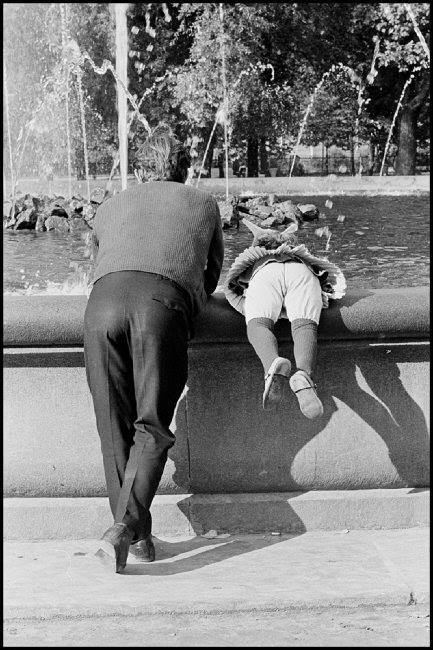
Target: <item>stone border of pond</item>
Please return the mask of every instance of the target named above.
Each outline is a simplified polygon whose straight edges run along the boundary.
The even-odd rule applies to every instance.
[[[262,193],[267,194],[272,193],[285,196],[295,195],[300,196],[327,195],[331,196],[340,194],[351,195],[398,195],[426,193],[430,193],[430,174],[413,176],[341,176],[331,175],[323,177],[270,177],[248,178],[229,178],[229,195],[245,194],[254,195]],[[198,187],[213,194],[224,195],[226,190],[225,179],[211,178],[213,179],[201,179]]]
[[[213,528],[259,532],[265,521],[272,529],[280,517],[280,529],[287,532],[325,525],[328,505],[320,498],[308,509],[296,509],[296,496],[333,491],[342,496],[332,505],[329,525],[350,528],[356,520],[361,527],[394,527],[426,524],[425,500],[419,511],[414,500],[429,487],[429,288],[352,291],[323,313],[319,331],[318,387],[325,409],[323,420],[311,422],[301,416],[295,399],[289,399],[274,414],[262,411],[263,372],[246,338],[244,319],[230,308],[222,294],[213,295],[197,324],[196,336],[189,351],[189,375],[186,389],[180,400],[171,426],[176,436],[160,485],[158,500],[174,497],[168,510],[154,502],[161,533],[179,510],[195,532],[215,521]],[[85,296],[5,296],[4,305],[4,496],[19,500],[26,513],[29,500],[37,499],[33,515],[47,532],[65,528],[51,520],[53,509],[47,505],[53,499],[65,499],[65,517],[70,510],[70,500],[77,499],[78,525],[66,528],[82,531],[90,521],[79,501],[95,498],[102,508],[100,516],[108,519],[102,461],[90,395],[86,382],[82,345]],[[367,491],[407,489],[407,494],[381,503],[392,510],[381,515],[377,499]],[[276,330],[283,354],[291,356],[291,338],[282,321]],[[205,510],[193,504],[200,494],[205,500]],[[351,490],[359,491],[356,503],[346,499]],[[353,517],[354,506],[364,513],[364,518]],[[277,499],[267,520],[267,506]]]
[[[319,327],[319,341],[346,341],[363,339],[367,341],[429,339],[429,287],[350,290],[343,299],[330,302],[330,308],[323,310]],[[87,302],[87,296],[47,295],[26,296],[11,294],[4,296],[3,348],[35,348],[51,346],[77,347],[83,345],[83,327],[84,313]],[[196,347],[212,344],[222,344],[247,343],[244,318],[230,307],[223,293],[217,291],[209,299],[196,324],[195,336],[190,345]],[[281,341],[291,341],[290,334],[283,321],[278,321],[276,331]]]

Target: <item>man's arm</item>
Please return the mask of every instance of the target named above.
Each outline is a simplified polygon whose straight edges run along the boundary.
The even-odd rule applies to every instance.
[[[98,239],[93,228],[91,231],[87,231],[83,238],[84,242],[85,242],[84,255],[86,257],[94,264],[96,259],[97,253],[99,248],[99,244]]]
[[[96,234],[95,230],[93,230],[91,234],[91,258],[90,256],[91,261],[95,264],[97,255],[99,248],[99,241]]]
[[[102,204],[98,206],[95,214],[93,222],[93,227],[91,235],[90,247],[91,251],[90,259],[95,265],[98,251],[99,251],[99,238],[98,238],[96,225],[97,223],[97,219],[100,215],[102,207]]]
[[[215,200],[215,208],[217,215],[215,227],[208,254],[207,265],[204,274],[204,286],[207,296],[211,295],[216,289],[220,275],[224,256],[224,245],[220,212]]]

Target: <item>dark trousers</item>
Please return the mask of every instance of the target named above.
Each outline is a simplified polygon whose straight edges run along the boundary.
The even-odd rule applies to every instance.
[[[187,351],[191,314],[187,295],[176,284],[161,276],[137,271],[123,271],[107,274],[96,282],[90,295],[85,314],[84,331],[84,350],[87,379],[92,396],[101,446],[109,500],[115,523],[126,523],[134,535],[133,541],[147,537],[151,531],[150,506],[163,472],[169,448],[174,444],[175,438],[169,428],[176,406],[187,380]]]

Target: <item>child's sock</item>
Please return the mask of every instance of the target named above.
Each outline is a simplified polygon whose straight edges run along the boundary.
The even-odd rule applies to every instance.
[[[291,324],[291,329],[294,346],[294,354],[296,366],[298,370],[304,370],[311,378],[314,373],[317,353],[317,323],[309,319],[302,318],[293,320]]]
[[[253,347],[263,366],[265,374],[266,374],[273,361],[278,357],[278,344],[276,338],[273,333],[274,324],[271,319],[261,317],[252,319],[247,322],[247,336],[249,341]]]

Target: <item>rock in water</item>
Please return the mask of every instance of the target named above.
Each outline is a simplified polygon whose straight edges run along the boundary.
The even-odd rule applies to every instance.
[[[93,219],[95,215],[98,204],[90,203],[91,204],[87,203],[83,205],[83,209],[82,210],[81,215],[86,222],[92,222]]]
[[[76,215],[71,217],[67,220],[70,232],[77,232],[88,231],[91,227],[88,225],[87,221],[80,216]]]
[[[303,220],[307,221],[311,221],[315,220],[319,218],[319,209],[313,204],[298,204],[296,207],[301,211]]]
[[[245,204],[246,208],[250,211],[251,215],[257,207],[267,205],[267,197],[263,196],[259,196],[253,197],[248,199]]]
[[[51,230],[55,230],[61,232],[70,232],[70,227],[68,223],[68,219],[66,219],[62,216],[54,215],[50,215],[45,221],[45,226],[47,231]]]
[[[218,205],[220,212],[223,230],[235,226],[237,229],[239,226],[239,211],[237,207],[238,201],[237,197],[232,197],[222,201],[218,202]]]
[[[37,221],[37,215],[35,209],[32,207],[20,212],[14,226],[14,230],[29,229],[34,229]]]
[[[276,204],[276,206],[284,215],[286,221],[292,220],[290,221],[298,222],[303,220],[303,216],[298,206],[296,206],[291,200],[287,200],[280,203]]]
[[[272,206],[261,205],[257,205],[253,210],[253,214],[263,219],[266,219],[272,214],[273,210]]]
[[[266,228],[271,228],[275,226],[280,225],[281,221],[279,219],[276,215],[273,215],[265,219],[261,222],[260,226]]]
[[[37,222],[36,220],[35,230],[38,232],[42,232],[46,230],[45,225],[46,214],[42,213],[44,212],[39,212],[37,216]]]

